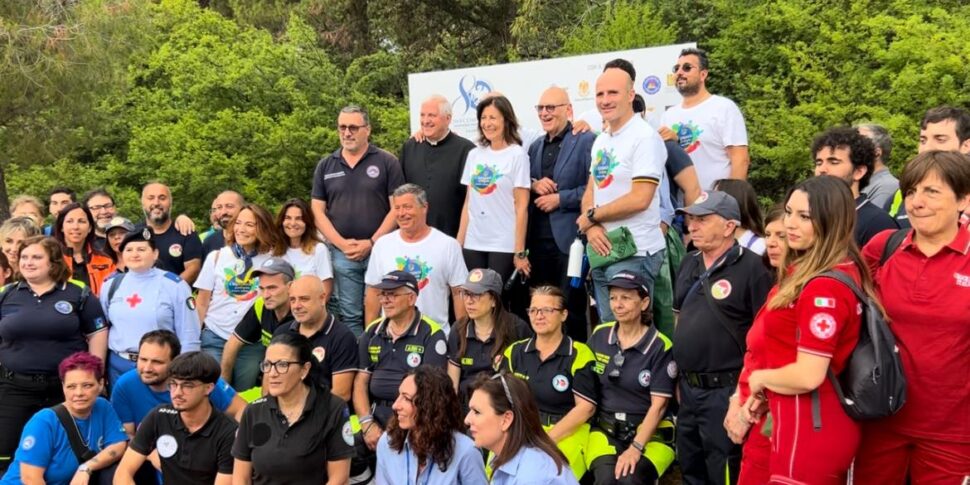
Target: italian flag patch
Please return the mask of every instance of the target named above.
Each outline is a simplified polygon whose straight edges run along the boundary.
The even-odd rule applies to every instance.
[[[814,300],[814,306],[818,308],[828,308],[835,309],[836,305],[835,299],[831,298],[816,297]]]

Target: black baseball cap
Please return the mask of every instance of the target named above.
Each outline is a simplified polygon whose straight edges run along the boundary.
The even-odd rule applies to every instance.
[[[614,275],[607,283],[607,287],[613,287],[629,289],[635,289],[646,295],[650,294],[649,290],[647,286],[647,282],[643,276],[637,273],[631,271],[623,270]]]
[[[291,282],[295,277],[295,272],[293,267],[283,258],[270,258],[262,263],[260,266],[252,271],[252,276],[257,276],[263,274],[269,275],[280,274],[284,275]]]
[[[417,295],[419,292],[417,280],[410,272],[399,270],[397,271],[393,271],[384,275],[381,282],[372,286],[375,288],[385,290],[396,289],[402,287],[406,287],[411,290]]]

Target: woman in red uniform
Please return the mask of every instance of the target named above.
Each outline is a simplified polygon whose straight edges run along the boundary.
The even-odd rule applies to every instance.
[[[844,483],[860,440],[860,425],[845,413],[827,376],[829,370],[840,374],[858,339],[862,306],[849,287],[833,279],[819,277],[824,271],[835,270],[845,273],[871,296],[873,286],[853,237],[855,206],[851,193],[843,180],[822,175],[799,183],[786,197],[784,218],[788,247],[778,285],[772,290],[755,326],[763,332],[760,361],[764,367],[751,373],[748,380],[750,396],[744,406],[757,417],[764,413],[766,396],[773,422],[769,468],[770,483],[823,485]],[[813,392],[818,392],[817,407],[813,403]]]

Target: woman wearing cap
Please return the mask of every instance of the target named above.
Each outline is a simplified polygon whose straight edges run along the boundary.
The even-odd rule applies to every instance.
[[[501,372],[493,376],[479,375],[469,389],[472,393],[465,422],[476,445],[494,455],[488,463],[492,476],[491,485],[577,485],[578,481],[570,471],[568,459],[544,430],[539,421],[540,414],[528,384],[513,375]]]
[[[735,198],[740,210],[740,223],[735,231],[735,237],[740,245],[760,255],[764,254],[766,248],[765,233],[765,226],[755,190],[750,183],[744,180],[732,179],[719,179],[714,184],[714,190],[721,191]]]
[[[519,128],[511,103],[504,96],[494,95],[482,100],[477,107],[478,126],[480,137],[479,146],[469,152],[461,182],[468,187],[461,218],[457,240],[462,246],[466,266],[470,268],[490,268],[499,273],[507,281],[515,269],[527,276],[530,270],[525,244],[530,187],[530,163],[518,132]]]
[[[0,249],[7,258],[12,270],[12,279],[17,279],[19,276],[19,270],[18,259],[21,246],[25,239],[42,234],[40,228],[34,223],[33,219],[26,217],[14,217],[4,222],[0,227]]]
[[[76,203],[72,203],[62,209],[57,218],[54,228],[54,236],[61,244],[65,253],[64,257],[72,274],[72,278],[89,286],[93,295],[100,295],[103,281],[114,272],[115,266],[109,257],[94,248],[95,233],[94,232],[95,222],[90,210]]]
[[[236,216],[232,218],[226,231],[226,246],[208,255],[194,287],[199,290],[197,301],[199,317],[203,324],[200,347],[221,363],[225,343],[243,317],[253,305],[258,295],[258,278],[252,276],[252,271],[272,256],[282,256],[285,251],[283,238],[270,213],[258,205],[244,204]],[[240,389],[249,389],[257,385],[258,376],[257,367],[264,350],[258,346],[244,346],[237,357],[233,385]],[[249,371],[241,375],[239,371],[244,369]]]
[[[394,412],[388,424],[387,432],[381,436],[377,446],[376,482],[382,485],[452,485],[456,484],[475,485],[488,485],[480,450],[476,448],[474,443],[464,432],[461,407],[449,377],[441,368],[423,366],[410,371],[399,387],[399,394],[392,407]]]
[[[323,282],[325,293],[331,296],[333,287],[333,274],[329,250],[321,240],[316,228],[314,216],[306,202],[299,198],[294,198],[285,202],[277,215],[276,224],[283,235],[287,248],[284,259],[292,265],[295,271],[295,279],[303,275],[314,275]]]
[[[596,378],[593,369],[595,358],[589,347],[563,334],[563,324],[566,318],[565,298],[559,287],[541,286],[532,290],[531,305],[527,310],[536,337],[515,342],[504,351],[501,368],[515,375],[526,379],[539,407],[541,423],[549,436],[560,448],[568,459],[575,477],[580,480],[587,470],[584,456],[590,428],[587,422],[595,413],[597,402]]]
[[[528,325],[516,315],[505,310],[501,300],[503,286],[501,277],[494,270],[478,268],[471,271],[465,283],[460,286],[460,294],[468,316],[458,320],[453,327],[448,340],[449,358],[448,374],[458,392],[462,405],[467,405],[469,384],[481,373],[492,374],[497,368],[503,352],[511,343],[531,336],[532,332]]]
[[[118,216],[111,219],[111,220],[105,228],[105,240],[104,253],[110,257],[116,266],[116,270],[115,274],[125,272],[126,270],[122,256],[120,246],[126,235],[134,230],[134,224],[129,220],[123,217]]]
[[[676,367],[672,359],[670,340],[653,326],[647,282],[640,275],[622,270],[608,282],[611,310],[618,320],[600,325],[594,329],[588,343],[596,358],[596,370],[601,395],[598,415],[590,432],[586,453],[586,460],[597,485],[618,484],[653,484],[667,469],[674,460],[672,421],[665,419],[667,404],[673,395]]]
[[[140,340],[145,333],[162,329],[171,331],[179,337],[183,351],[200,350],[200,326],[191,289],[178,275],[154,267],[158,254],[151,231],[145,229],[128,233],[118,247],[126,272],[115,274],[107,280],[99,300],[111,325],[108,340],[108,375],[111,386],[124,373],[135,368]],[[111,238],[122,228],[111,228],[106,232],[110,243]]]

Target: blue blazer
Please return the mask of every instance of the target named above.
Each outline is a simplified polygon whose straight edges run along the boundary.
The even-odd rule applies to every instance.
[[[562,253],[568,254],[570,246],[577,234],[578,228],[576,221],[579,215],[582,198],[590,175],[591,151],[596,135],[590,132],[573,135],[570,128],[566,132],[554,167],[552,180],[557,184],[560,197],[560,207],[549,214],[553,235],[557,245]],[[530,161],[530,178],[537,180],[541,178],[541,154],[548,136],[544,135],[532,143],[528,150]],[[531,212],[540,210],[534,206],[529,207]]]

